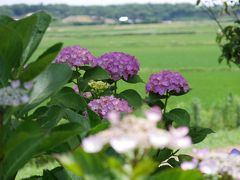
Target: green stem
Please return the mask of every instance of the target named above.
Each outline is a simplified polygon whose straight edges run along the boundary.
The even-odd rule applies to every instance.
[[[114,95],[118,94],[117,93],[117,81],[114,82],[114,88],[115,86],[114,91]]]
[[[0,128],[4,127],[3,126],[3,112],[0,111]]]
[[[180,150],[181,149],[178,149],[172,153],[171,156],[175,156]]]
[[[165,100],[163,114],[167,113],[166,112],[166,109],[168,101],[168,100],[170,97],[167,93],[167,96]]]

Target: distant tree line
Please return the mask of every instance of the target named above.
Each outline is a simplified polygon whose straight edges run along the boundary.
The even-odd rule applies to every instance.
[[[127,16],[134,22],[148,23],[159,22],[169,20],[177,20],[200,19],[205,19],[209,18],[207,14],[204,9],[200,7],[196,7],[195,5],[189,4],[183,3],[185,4],[136,4],[120,5],[98,6],[71,6],[62,4],[54,5],[45,5],[41,4],[37,5],[28,5],[22,4],[7,6],[0,6],[0,15],[8,15],[17,17],[26,15],[26,14],[40,10],[46,11],[56,18],[64,18],[69,16],[78,15],[84,15],[101,17],[106,18],[111,18],[116,20],[122,16]]]

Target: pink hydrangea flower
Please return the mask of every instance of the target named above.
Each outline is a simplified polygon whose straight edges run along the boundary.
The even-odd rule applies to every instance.
[[[79,93],[79,89],[77,85],[75,85],[74,84],[73,89],[75,92],[76,93],[78,94]]]
[[[73,67],[78,67],[86,65],[91,63],[95,58],[88,49],[80,47],[79,45],[76,45],[68,47],[63,48],[63,49],[59,54],[56,59],[55,62],[60,64],[65,63],[66,63]]]
[[[146,85],[146,91],[148,92],[152,92],[161,95],[165,95],[168,93],[170,93],[176,95],[183,93],[187,93],[189,91],[189,87],[188,83],[180,73],[171,71],[162,71],[162,72],[154,74],[151,75],[147,84]]]
[[[162,117],[162,113],[161,109],[157,106],[153,107],[145,112],[145,116],[146,116],[148,120],[156,122],[160,120]]]
[[[88,105],[90,109],[91,109],[95,112],[101,116],[105,118],[107,118],[108,114],[109,113],[113,111],[120,112],[124,112],[128,113],[132,111],[132,108],[129,106],[127,101],[122,99],[116,98],[113,96],[103,96],[99,99],[95,99],[91,101],[90,101]]]
[[[188,128],[184,128],[172,129],[172,127],[170,132],[166,131],[168,130],[158,128],[157,124],[160,119],[158,121],[154,121],[150,120],[146,117],[147,118],[139,118],[133,115],[128,115],[121,118],[119,113],[117,111],[113,111],[108,114],[108,117],[111,124],[109,128],[94,135],[88,137],[84,139],[82,144],[83,148],[86,152],[93,153],[101,151],[104,145],[110,145],[116,152],[121,153],[127,153],[132,152],[137,149],[141,150],[140,151],[154,148],[161,149],[167,147],[172,148],[172,147],[177,149],[187,147],[184,139],[191,138],[187,136]],[[177,142],[180,141],[180,143]],[[189,141],[186,142],[189,143]]]
[[[108,71],[114,81],[116,81],[122,78],[126,80],[130,77],[137,74],[139,70],[139,66],[140,66],[138,61],[135,57],[130,55],[126,53],[120,52],[110,52],[112,53],[107,53],[103,55],[99,58],[95,59],[92,64],[94,66],[99,66]]]

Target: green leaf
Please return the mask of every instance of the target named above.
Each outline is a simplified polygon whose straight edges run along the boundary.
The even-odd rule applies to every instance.
[[[48,49],[40,56],[38,58],[35,62],[29,64],[24,70],[22,74],[21,74],[19,79],[20,79],[23,81],[29,81],[33,79],[49,66],[50,62],[51,64],[55,58],[58,54],[61,49],[62,45],[62,43],[57,43]]]
[[[70,121],[71,122],[77,123],[80,124],[83,129],[87,131],[90,129],[90,125],[89,120],[85,117],[75,112],[70,109],[65,109],[65,113],[66,119]]]
[[[9,23],[14,21],[11,17],[7,16],[0,16],[0,25],[7,25]]]
[[[21,58],[21,64],[24,65],[36,49],[38,46],[44,34],[50,23],[51,19],[49,15],[44,12],[37,12],[32,15],[14,22],[8,24],[9,27],[11,27],[17,31],[23,40],[23,47],[24,51]]]
[[[37,77],[33,80],[34,86],[33,90],[31,94],[29,103],[23,108],[22,112],[25,112],[35,107],[39,104],[45,100],[51,95],[57,91],[65,85],[71,77],[72,73],[71,69],[68,65],[64,64],[51,64],[48,68]]]
[[[129,80],[123,80],[126,82],[134,84],[139,83],[144,83],[144,82],[139,75],[135,75],[129,78],[127,79]]]
[[[102,131],[108,128],[110,124],[109,121],[104,121],[106,122],[102,122],[94,127],[89,131],[89,134],[94,135],[92,134],[97,134],[97,133]]]
[[[160,150],[159,149],[156,159],[157,161],[162,162],[169,158],[172,154],[173,150],[165,148]]]
[[[91,109],[87,108],[88,117],[89,117],[90,124],[92,128],[96,126],[101,123],[102,120],[101,119],[98,114],[97,114],[93,111]]]
[[[165,107],[164,103],[160,100],[161,98],[162,97],[154,93],[149,93],[149,95],[146,99],[147,104],[151,107],[156,106],[161,107],[159,108],[164,109],[164,105]]]
[[[184,154],[180,154],[179,156],[178,154],[178,158],[180,163],[192,161],[193,157],[189,155]]]
[[[58,146],[66,142],[71,138],[79,134],[83,133],[83,130],[81,126],[78,125],[80,124],[74,123],[65,123],[67,124],[63,124],[56,127],[48,134],[46,136],[41,144],[38,149],[38,151],[39,153],[47,151],[51,151],[53,148]]]
[[[189,134],[192,139],[192,142],[195,144],[200,142],[204,140],[207,136],[208,135],[212,133],[214,133],[214,131],[209,128],[195,127],[191,127],[190,130]]]
[[[44,169],[42,178],[43,180],[45,179],[54,180],[52,179],[59,180],[68,180],[79,179],[78,177],[73,175],[73,174],[68,172],[62,167],[57,167],[51,170],[45,170]]]
[[[57,106],[52,106],[48,108],[46,112],[43,113],[45,114],[40,115],[37,117],[37,121],[42,129],[50,129],[57,125],[58,122],[63,118],[64,114],[63,109],[61,107]],[[40,111],[41,112],[42,108]]]
[[[110,171],[110,167],[107,167],[107,159],[105,162],[104,159],[107,158],[103,154],[99,153],[89,154],[85,152],[80,148],[79,148],[72,154],[63,155],[57,156],[57,157],[64,167],[79,176],[84,178],[85,179],[89,179],[93,180],[104,179],[109,180],[114,178],[112,177],[111,176]]]
[[[198,6],[200,4],[201,0],[197,0],[196,5]]]
[[[103,80],[110,79],[110,76],[107,71],[103,69],[100,67],[96,67],[86,70],[85,74],[84,74],[83,78],[89,80]]]
[[[176,126],[176,127],[185,126],[189,126],[190,122],[190,117],[189,113],[185,110],[184,109],[176,108],[165,114],[166,119],[171,121],[173,121]]]
[[[87,107],[87,104],[83,97],[75,93],[73,89],[69,87],[65,87],[61,90],[51,98],[50,104],[59,105],[63,107],[72,109],[76,111],[82,110],[80,111],[85,111]]]
[[[118,96],[119,97],[128,101],[129,105],[135,108],[137,108],[141,107],[143,102],[141,97],[138,92],[132,89],[127,89],[129,90],[126,90],[120,93]]]
[[[11,76],[12,69],[17,66],[20,62],[21,54],[22,56],[23,46],[22,41],[20,37],[15,30],[5,26],[0,26],[0,80],[5,86],[8,80]]]
[[[5,152],[4,158],[1,163],[0,175],[1,174],[5,175],[3,179],[11,179],[17,172],[20,168],[21,168],[32,158],[36,151],[38,146],[42,141],[44,136],[43,135],[39,130],[39,127],[38,127],[36,122],[32,122],[28,121],[30,122],[25,122],[21,124],[15,132],[12,132],[11,136],[9,138],[8,142],[4,148],[4,154]]]
[[[173,169],[167,170],[159,174],[152,177],[151,180],[187,180],[185,179],[194,180],[203,180],[203,175],[197,170],[192,170],[184,171],[180,169],[175,168]]]
[[[152,161],[153,160],[148,159],[144,159],[140,161],[133,170],[132,178],[135,179],[139,179],[143,177],[145,177],[145,178],[155,170],[155,169],[158,165],[157,163]]]

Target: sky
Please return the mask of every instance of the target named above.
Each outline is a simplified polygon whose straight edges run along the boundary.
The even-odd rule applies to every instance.
[[[41,4],[39,3],[48,4],[61,4],[78,5],[101,5],[118,4],[137,3],[181,3],[185,2],[190,3],[196,3],[196,0],[0,0],[0,5],[7,5],[23,3],[28,4]]]

